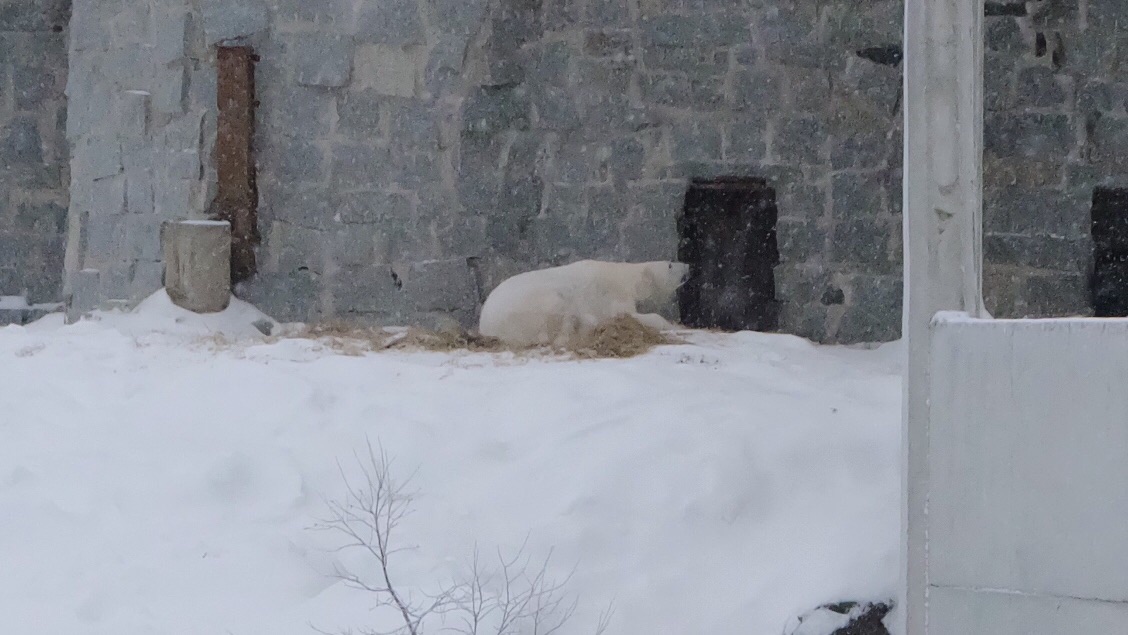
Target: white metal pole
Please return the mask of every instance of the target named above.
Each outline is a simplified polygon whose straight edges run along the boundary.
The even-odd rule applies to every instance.
[[[925,635],[928,582],[926,508],[929,479],[928,461],[929,325],[938,311],[964,311],[975,317],[985,316],[981,290],[983,71],[983,0],[906,0],[904,50],[904,260],[905,302],[903,332],[909,353],[904,386],[903,463],[903,571],[901,607],[905,635]]]

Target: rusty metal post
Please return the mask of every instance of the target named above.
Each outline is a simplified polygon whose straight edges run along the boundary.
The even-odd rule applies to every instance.
[[[217,53],[217,99],[218,113],[215,157],[218,176],[218,190],[213,206],[213,218],[230,222],[231,229],[231,272],[232,284],[251,278],[256,271],[255,247],[261,241],[257,223],[257,209],[258,197],[253,143],[255,120],[255,63],[257,59],[251,47],[219,47]]]

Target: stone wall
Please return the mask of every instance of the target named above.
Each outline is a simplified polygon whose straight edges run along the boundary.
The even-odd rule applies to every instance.
[[[66,44],[69,3],[62,0],[1,0],[0,5],[0,295],[25,296],[32,304],[60,301],[67,198],[66,148],[62,131],[65,124],[66,108],[63,89],[66,78]]]
[[[985,263],[985,292],[990,310],[997,317],[1082,315],[1091,312],[1090,273],[1094,249],[1090,235],[1090,213],[1095,186],[1128,187],[1128,84],[1122,75],[1128,66],[1128,48],[1124,35],[1128,22],[1128,4],[1120,0],[1049,0],[1026,2],[988,2],[986,25],[986,80],[984,250]]]
[[[215,181],[210,157],[215,125],[215,44],[251,44],[258,54],[259,274],[236,291],[280,319],[347,319],[378,323],[433,322],[447,315],[471,325],[482,297],[503,277],[530,268],[588,257],[638,260],[676,257],[677,223],[689,178],[744,175],[768,178],[778,195],[780,264],[776,273],[782,330],[827,342],[889,340],[899,335],[901,303],[901,0],[791,0],[184,0],[76,0],[71,53],[72,223],[68,268],[101,267],[106,297],[135,299],[159,286],[156,228],[162,218],[207,216]],[[1063,2],[988,2],[986,285],[990,305],[1000,316],[1086,311],[1090,247],[1086,212],[1093,185],[1124,178],[1124,89],[1108,81],[1125,53],[1116,41],[1117,0],[1071,0]]]
[[[209,160],[215,120],[214,44],[247,42],[258,51],[258,126],[260,274],[237,291],[283,320],[342,317],[375,322],[428,322],[447,314],[471,324],[482,296],[502,277],[528,268],[586,257],[637,259],[674,258],[677,250],[676,222],[689,178],[731,174],[770,178],[778,196],[782,264],[777,275],[784,330],[828,341],[895,338],[899,322],[899,75],[894,46],[900,35],[900,3],[879,0],[859,9],[853,2],[739,3],[697,0],[330,0],[314,3],[297,0],[76,0],[71,52],[72,228],[67,269],[100,268],[106,298],[135,299],[159,286],[156,229],[163,218],[206,216],[215,180]]]

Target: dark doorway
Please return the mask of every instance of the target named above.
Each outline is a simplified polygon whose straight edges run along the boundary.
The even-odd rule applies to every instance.
[[[778,310],[775,298],[774,268],[779,262],[776,233],[777,211],[774,191],[763,179],[743,178],[693,180],[686,195],[684,212],[679,221],[679,260],[690,265],[690,277],[678,293],[682,323],[692,328],[715,328],[725,330],[774,331],[778,326]]]
[[[1094,313],[1095,317],[1128,317],[1128,189],[1097,188],[1093,195],[1091,233],[1094,245],[1094,268],[1091,284]]]

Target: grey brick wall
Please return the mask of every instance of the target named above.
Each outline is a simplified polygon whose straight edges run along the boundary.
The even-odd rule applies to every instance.
[[[782,330],[830,343],[893,339],[899,335],[901,302],[901,1],[561,0],[76,0],[71,42],[72,228],[67,267],[103,267],[107,297],[139,297],[159,285],[155,227],[163,217],[205,216],[215,180],[209,159],[214,131],[214,44],[246,41],[259,53],[260,274],[237,291],[280,319],[346,319],[385,323],[429,323],[448,315],[471,325],[483,295],[505,276],[530,268],[588,257],[639,260],[676,256],[676,223],[689,178],[729,175],[765,176],[777,191],[781,264],[776,273]],[[1115,0],[1068,0],[1058,3],[990,3],[988,31],[987,239],[989,302],[1002,315],[1084,311],[1088,301],[1082,284],[1089,257],[1085,200],[1094,185],[1122,179],[1126,135],[1123,86],[1107,81],[1123,61],[1114,26],[1126,10]],[[1049,52],[1039,55],[1037,32],[1043,32]]]
[[[61,0],[2,0],[0,4],[0,295],[25,295],[31,303],[60,301],[67,200],[67,150],[63,136],[66,112],[63,90],[66,79],[66,30],[69,17],[69,3]]]
[[[1089,225],[1093,191],[1096,186],[1128,187],[1128,84],[1122,72],[1128,63],[1125,29],[1128,24],[1128,4],[1120,0],[1069,0],[1061,2],[989,2],[986,26],[986,71],[988,94],[986,105],[984,242],[985,288],[989,307],[997,317],[1051,316],[1091,313],[1089,282],[1093,251]]]

